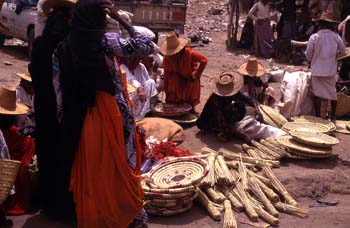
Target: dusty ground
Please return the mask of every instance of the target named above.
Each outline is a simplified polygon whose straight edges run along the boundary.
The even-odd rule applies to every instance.
[[[312,228],[348,228],[350,223],[350,150],[350,137],[342,134],[335,134],[342,141],[334,148],[334,152],[338,157],[324,159],[304,161],[286,160],[282,162],[281,168],[273,170],[292,195],[296,198],[300,205],[309,209],[309,218],[303,219],[281,213],[280,227],[287,228],[303,227]],[[234,70],[243,60],[243,51],[228,52],[225,47],[226,31],[211,32],[209,27],[205,34],[211,37],[214,41],[207,46],[195,49],[208,56],[209,62],[202,79],[202,103],[198,106],[197,111],[201,110],[209,94],[208,83],[209,78],[223,70]],[[190,211],[178,216],[165,218],[157,217],[151,217],[149,227],[159,228],[172,227],[222,227],[221,223],[214,222],[200,206],[194,206]],[[26,69],[28,62],[26,55],[26,48],[10,40],[6,46],[0,49],[0,83],[11,82],[15,81],[14,73]],[[214,135],[201,133],[195,126],[185,126],[185,140],[180,146],[198,153],[202,147],[207,146],[216,149],[222,147],[235,151],[240,151],[241,140],[227,143],[218,142]],[[37,212],[36,214],[9,218],[13,220],[13,227],[40,228],[73,227],[70,225],[53,223]],[[199,16],[207,13],[202,9],[211,1],[198,1],[194,0],[189,10],[190,24]],[[243,213],[237,213],[238,226],[242,228],[253,227]],[[328,202],[339,201],[336,206],[323,206],[315,201],[319,198]],[[264,227],[262,223],[254,225],[260,227]],[[6,61],[13,65],[5,65]]]

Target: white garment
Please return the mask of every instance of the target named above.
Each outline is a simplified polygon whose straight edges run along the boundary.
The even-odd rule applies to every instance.
[[[342,39],[345,45],[346,46],[350,46],[350,41],[345,39],[347,38],[345,37],[346,33],[350,33],[350,31],[346,31],[346,30],[350,30],[350,15],[346,17],[346,19],[341,22],[338,26],[338,30],[342,32]]]
[[[249,16],[255,21],[259,19],[266,19],[270,18],[270,5],[268,4],[264,5],[262,2],[259,2],[255,3],[248,13]]]
[[[19,115],[16,117],[17,127],[21,129],[22,128],[30,126],[35,126],[35,122],[33,117],[34,113],[34,97],[33,95],[29,95],[21,86],[18,86],[16,89],[17,102],[24,104],[29,107],[29,109],[28,113],[23,115]]]
[[[311,74],[314,76],[323,76],[336,75],[337,71],[337,62],[336,57],[337,53],[345,54],[346,50],[341,38],[339,35],[332,31],[327,29],[323,29],[312,35],[309,39],[307,47],[305,54],[308,61],[311,61]]]
[[[126,77],[127,81],[137,88],[143,88],[144,92],[146,95],[146,101],[144,102],[140,100],[137,93],[131,94],[130,98],[134,103],[133,111],[136,120],[143,119],[146,114],[151,111],[155,103],[156,97],[158,93],[156,86],[156,82],[152,79],[151,79],[145,66],[141,63],[132,71],[125,65],[123,64],[120,65],[120,69],[126,72]]]
[[[35,38],[41,35],[43,31],[46,24],[47,18],[47,17],[44,13],[42,9],[42,4],[47,0],[39,0],[38,4],[37,5],[37,14],[35,20],[35,30],[34,32]]]

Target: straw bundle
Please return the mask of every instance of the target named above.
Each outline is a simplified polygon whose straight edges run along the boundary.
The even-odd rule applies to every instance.
[[[271,139],[267,139],[266,141],[274,145],[284,151],[288,153],[289,151],[288,147],[286,147],[281,144],[275,140]]]
[[[222,203],[225,199],[226,201],[226,198],[222,193],[217,190],[214,189],[210,187],[206,189],[206,192],[209,197],[213,202],[221,204],[219,203]]]
[[[281,196],[285,199],[288,204],[295,206],[297,205],[297,203],[293,198],[287,191],[285,188],[274,174],[271,169],[270,167],[263,167],[263,170],[265,174],[270,180],[275,189],[278,191]]]
[[[248,169],[248,174],[253,177],[254,177],[264,183],[265,185],[270,186],[271,186],[271,181],[263,176],[260,175],[249,170]]]
[[[306,208],[302,208],[300,207],[294,206],[280,202],[277,202],[274,206],[280,211],[289,214],[303,218],[309,217],[308,216],[308,210]]]
[[[251,143],[260,150],[260,151],[273,158],[276,160],[279,160],[282,156],[278,153],[265,146],[254,140],[252,140]]]
[[[267,211],[272,215],[275,217],[278,217],[279,215],[278,211],[275,208],[266,196],[260,187],[257,182],[254,178],[250,178],[249,183],[249,188],[251,192],[255,195],[264,206]]]
[[[231,174],[231,173],[228,168],[226,164],[223,156],[222,155],[218,155],[216,161],[218,162],[218,166],[221,168],[218,167],[219,171],[218,181],[224,183],[232,185],[234,184],[235,180]],[[217,166],[216,164],[215,166]]]
[[[206,147],[205,147],[201,149],[201,153],[204,154],[209,154],[207,153],[211,154],[212,153],[217,154],[218,152],[210,148]]]
[[[232,210],[230,201],[226,200],[224,202],[224,222],[223,227],[226,228],[237,228],[237,222],[235,217],[234,214],[233,210]]]
[[[259,154],[255,152],[255,150],[253,148],[246,144],[243,144],[242,147],[245,152],[251,157],[256,158],[261,158]]]
[[[197,198],[202,205],[203,206],[205,207],[209,214],[214,220],[219,221],[221,220],[221,215],[220,211],[216,205],[215,207],[215,204],[209,200],[207,196],[200,190],[198,190],[198,198]]]
[[[256,178],[257,179],[255,179],[261,189],[269,199],[273,202],[277,202],[279,200],[279,196],[270,188],[261,181],[260,180]]]
[[[237,170],[239,166],[240,162],[238,161],[226,161],[226,164],[228,168],[236,169]],[[243,163],[246,167],[247,168],[254,171],[258,171],[257,170],[255,166],[255,165],[248,163],[243,162]]]
[[[238,171],[240,176],[240,180],[243,188],[246,192],[249,189],[248,184],[248,177],[247,170],[245,166],[241,161],[239,164]]]
[[[231,203],[234,208],[239,211],[242,211],[244,208],[240,201],[231,193],[233,192],[228,191],[230,190],[226,188],[224,192],[224,193],[227,198]]]
[[[260,217],[268,223],[273,226],[278,226],[279,224],[279,219],[273,216],[263,209],[263,207],[259,202],[249,195],[249,200],[251,200],[253,208],[254,208],[259,216]]]
[[[209,167],[209,171],[207,176],[203,178],[202,182],[201,180],[201,185],[206,186],[208,186],[213,187],[215,184],[215,166],[216,154],[212,153],[210,153],[207,158],[208,163]]]
[[[287,152],[285,151],[273,144],[269,141],[263,139],[259,141],[261,142],[260,143],[271,150],[272,150],[276,153],[280,155],[282,157],[286,156]]]

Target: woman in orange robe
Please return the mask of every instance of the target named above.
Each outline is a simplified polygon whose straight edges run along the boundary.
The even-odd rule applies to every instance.
[[[200,101],[200,78],[207,64],[207,58],[199,53],[186,46],[188,42],[188,39],[178,38],[174,32],[169,32],[166,39],[161,45],[160,50],[165,56],[163,61],[164,71],[164,78],[166,98],[166,102],[171,103],[186,103],[192,105],[192,112],[194,112],[194,108]]]

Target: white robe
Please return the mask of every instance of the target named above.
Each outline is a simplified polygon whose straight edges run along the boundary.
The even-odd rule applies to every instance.
[[[121,64],[120,68],[126,72],[126,78],[128,82],[137,88],[142,87],[146,95],[146,102],[141,101],[136,93],[130,95],[130,99],[134,102],[133,112],[136,120],[142,120],[146,114],[151,111],[155,103],[157,96],[158,92],[156,86],[156,82],[152,79],[151,79],[145,66],[141,63],[132,71],[125,65]]]

